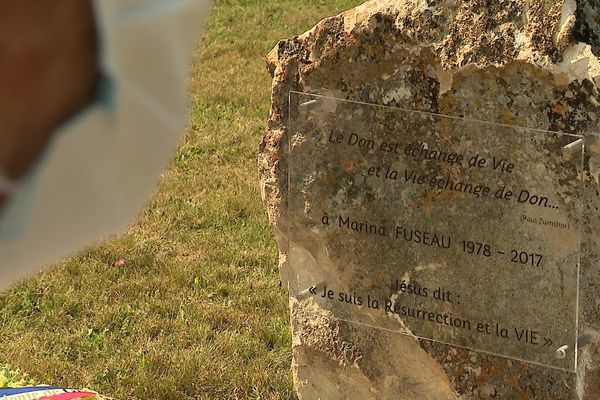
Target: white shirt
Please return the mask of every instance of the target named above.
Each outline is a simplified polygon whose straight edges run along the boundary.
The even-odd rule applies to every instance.
[[[21,182],[13,188],[9,200],[0,214],[0,288],[29,273],[56,261],[109,235],[127,229],[147,200],[169,160],[183,131],[187,116],[187,82],[189,62],[210,6],[210,0],[95,0],[95,12],[100,44],[100,68],[105,78],[98,100],[57,130],[41,158]]]

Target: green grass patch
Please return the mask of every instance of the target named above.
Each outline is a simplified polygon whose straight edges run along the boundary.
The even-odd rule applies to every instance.
[[[0,295],[0,364],[7,363],[26,372],[37,382],[80,388],[88,387],[112,397],[123,399],[294,399],[290,367],[290,336],[286,294],[279,288],[276,247],[260,199],[256,160],[258,144],[264,131],[270,100],[270,78],[266,72],[264,56],[279,40],[304,32],[321,19],[361,3],[348,0],[315,1],[297,0],[223,0],[215,2],[205,35],[194,58],[191,74],[191,113],[185,137],[161,184],[131,230],[17,285]],[[0,366],[0,384],[22,383],[21,374]],[[123,265],[114,264],[119,259],[127,260]]]
[[[34,384],[27,374],[19,370],[12,369],[9,365],[0,365],[0,389],[9,388],[22,387],[32,385]]]

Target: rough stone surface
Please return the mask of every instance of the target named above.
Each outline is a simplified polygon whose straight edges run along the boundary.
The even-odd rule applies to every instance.
[[[268,68],[273,77],[272,105],[266,133],[260,147],[259,165],[262,181],[262,195],[280,248],[280,266],[284,278],[288,253],[286,209],[288,136],[288,95],[290,91],[300,91],[371,103],[567,133],[582,133],[599,130],[600,106],[600,3],[596,0],[454,1],[414,0],[368,2],[343,14],[323,20],[307,33],[280,42],[268,55]],[[600,154],[593,145],[585,159],[590,172],[585,177],[583,197],[585,214],[583,232],[580,316],[581,332],[591,333],[592,342],[580,350],[578,372],[573,374],[435,343],[342,321],[329,311],[320,309],[314,302],[290,302],[292,322],[295,383],[300,399],[451,399],[600,400],[600,352],[597,333],[600,329],[600,187]]]

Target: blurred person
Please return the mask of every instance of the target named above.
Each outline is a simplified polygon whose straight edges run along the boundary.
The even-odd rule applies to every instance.
[[[0,0],[0,287],[111,234],[125,230],[142,207],[167,164],[186,123],[187,111],[187,71],[190,57],[210,3],[205,0],[61,0],[45,1],[23,0]]]
[[[193,49],[210,6],[210,0],[0,0],[0,290],[11,283],[109,235],[123,231],[131,224],[151,193],[177,144],[187,119],[187,72]]]

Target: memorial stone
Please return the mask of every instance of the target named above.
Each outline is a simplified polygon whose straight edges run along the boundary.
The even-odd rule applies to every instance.
[[[600,400],[600,217],[600,3],[596,1],[370,1],[340,15],[323,20],[306,34],[279,42],[268,56],[268,68],[273,77],[272,105],[267,130],[260,147],[259,163],[263,197],[280,251],[281,277],[289,291],[293,342],[293,370],[296,389],[300,399],[505,399]]]

